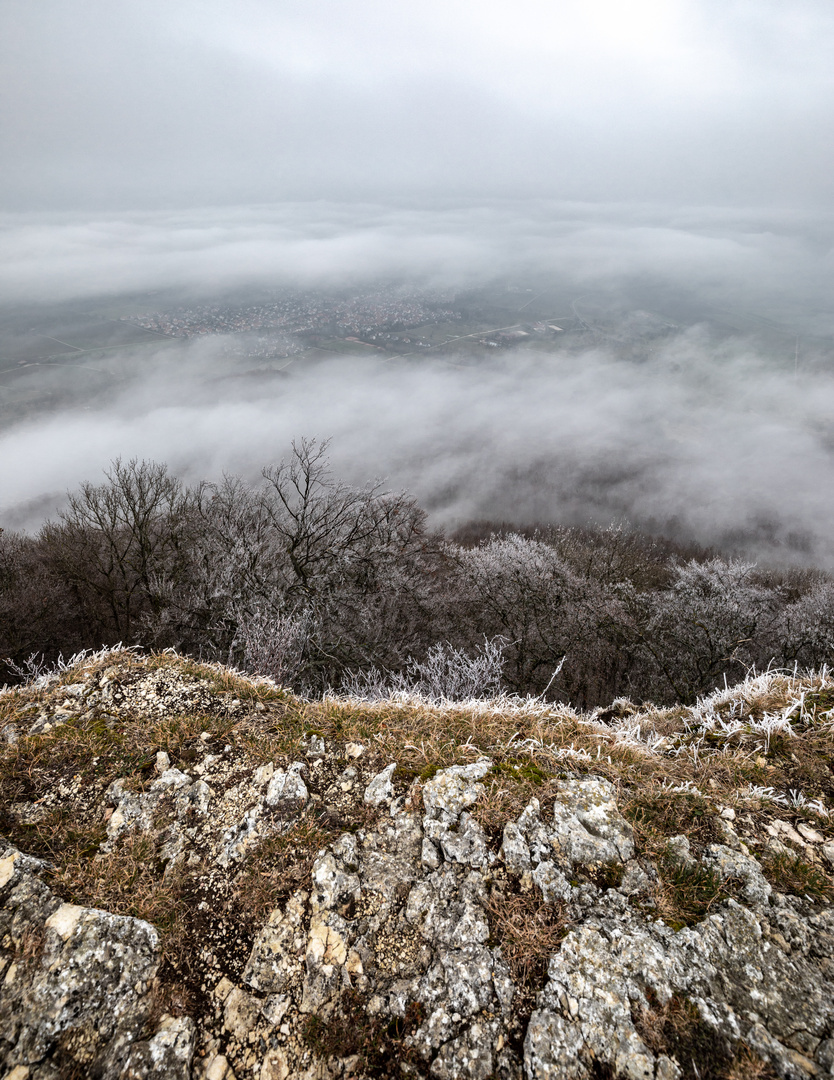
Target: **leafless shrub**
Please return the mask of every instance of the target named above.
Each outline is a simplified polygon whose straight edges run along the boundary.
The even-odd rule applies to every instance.
[[[398,694],[412,694],[430,701],[464,701],[494,697],[500,692],[506,644],[503,638],[498,637],[477,646],[473,656],[444,642],[438,643],[430,648],[424,660],[411,659],[403,671],[385,675],[374,667],[367,672],[350,672],[342,685],[342,692],[350,697],[371,701],[382,700]]]
[[[279,684],[296,685],[298,677],[302,672],[311,637],[312,619],[309,612],[293,614],[275,610],[269,611],[256,608],[252,613],[237,609],[233,612],[236,624],[236,635],[231,647],[234,653],[242,652],[241,666],[243,670],[270,677]]]

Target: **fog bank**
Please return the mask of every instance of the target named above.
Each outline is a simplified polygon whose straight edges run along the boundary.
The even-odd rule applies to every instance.
[[[60,493],[86,479],[96,479],[115,456],[161,459],[186,480],[217,479],[225,469],[256,480],[259,468],[286,455],[292,437],[331,437],[334,470],[356,483],[378,475],[416,495],[438,525],[451,526],[479,518],[520,523],[552,521],[577,524],[628,519],[637,527],[747,550],[771,561],[812,561],[834,570],[834,509],[825,480],[834,468],[834,382],[826,373],[782,370],[737,342],[718,346],[697,328],[680,335],[646,364],[625,363],[603,348],[562,356],[522,349],[465,369],[425,361],[418,368],[340,358],[291,373],[253,381],[210,378],[222,339],[203,340],[159,351],[153,371],[123,387],[105,410],[62,410],[35,423],[19,425],[0,436],[0,458],[13,467],[5,469],[0,520],[5,525],[34,527],[60,500]]]
[[[0,297],[9,305],[90,299],[129,293],[152,293],[143,303],[164,303],[171,289],[192,297],[232,289],[354,287],[363,282],[405,279],[456,287],[502,277],[558,274],[579,288],[622,288],[643,281],[671,286],[698,300],[751,306],[761,314],[810,313],[830,307],[834,274],[834,214],[794,210],[683,206],[643,203],[590,204],[531,200],[413,204],[308,202],[199,208],[174,212],[136,212],[106,215],[21,213],[0,215]]]

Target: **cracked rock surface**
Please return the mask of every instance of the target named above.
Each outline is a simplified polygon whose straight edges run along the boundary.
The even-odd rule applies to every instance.
[[[41,879],[43,864],[7,846],[0,849],[0,1061],[21,1080],[26,1076],[63,1077],[81,1066],[91,1076],[184,1078],[189,1076],[194,1047],[194,1023],[188,1018],[163,1017],[156,1032],[144,1039],[150,1012],[150,989],[159,964],[159,936],[154,928],[141,920],[62,902]]]
[[[77,797],[82,821],[97,821],[101,836],[94,859],[114,859],[139,837],[148,841],[162,882],[189,881],[190,991],[173,1007],[163,940],[150,922],[74,903],[59,893],[50,864],[0,840],[0,1075],[16,1080],[56,1080],[66,1077],[298,1080],[371,1076],[436,1077],[442,1080],[593,1080],[600,1077],[667,1080],[694,1075],[675,1033],[685,1029],[723,1054],[756,1063],[749,1076],[834,1077],[834,913],[830,904],[778,893],[768,881],[758,858],[723,818],[718,841],[693,847],[685,835],[671,837],[663,855],[692,878],[728,884],[702,917],[684,926],[661,921],[651,898],[659,869],[639,848],[613,782],[595,774],[557,776],[547,799],[531,797],[500,825],[481,812],[496,765],[490,756],[417,775],[356,740],[343,742],[312,733],[294,754],[246,757],[230,736],[196,737],[188,759],[153,748],[143,782],[60,779],[65,803]],[[162,709],[207,710],[232,725],[248,708],[169,671],[126,682],[115,671],[60,690],[75,718],[101,707],[137,710],[157,686]],[[258,883],[251,870],[265,851],[297,852],[302,874],[269,878],[275,896],[255,923],[242,924],[240,894]],[[541,924],[547,931],[531,978],[516,948],[518,936]],[[23,800],[12,809],[22,829],[35,827],[45,804]],[[66,723],[47,707],[31,727]],[[823,847],[831,839],[818,831],[802,841]],[[219,915],[229,896],[238,897],[227,918]],[[310,850],[287,847],[310,835]]]

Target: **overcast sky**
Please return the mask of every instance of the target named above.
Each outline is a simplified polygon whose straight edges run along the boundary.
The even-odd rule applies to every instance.
[[[0,0],[0,197],[7,210],[141,208],[313,198],[414,200],[538,196],[557,199],[816,208],[831,205],[834,96],[834,3],[823,0],[354,0]]]

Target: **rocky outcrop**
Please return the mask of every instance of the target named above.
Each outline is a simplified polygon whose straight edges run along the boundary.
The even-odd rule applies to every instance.
[[[131,1080],[153,1076],[180,1080],[190,1076],[196,1029],[191,1018],[162,1017],[155,1032],[146,1037],[152,1008],[151,991],[160,960],[158,932],[146,922],[61,901],[42,880],[45,864],[6,846],[0,852],[0,1060],[14,1080],[41,1076],[45,1080],[73,1075],[110,1076]]]
[[[630,1080],[671,1080],[704,1074],[704,1060],[749,1063],[749,1074],[797,1079],[834,1074],[834,910],[824,898],[787,895],[770,885],[762,861],[726,814],[708,844],[674,836],[663,850],[647,854],[622,812],[616,785],[600,774],[563,771],[498,825],[482,809],[500,772],[494,756],[415,774],[364,743],[309,733],[294,743],[297,753],[258,761],[212,732],[210,739],[194,735],[186,761],[155,750],[150,777],[89,782],[83,804],[104,830],[94,858],[107,861],[138,835],[151,838],[161,888],[190,873],[192,943],[200,964],[190,1002],[165,1012],[164,951],[158,930],[141,919],[68,902],[53,888],[54,867],[8,845],[0,849],[0,1063],[12,1080],[48,1080],[73,1076],[210,1080],[393,1076],[470,1080],[626,1077]],[[306,873],[287,890],[273,881],[277,899],[234,955],[208,935],[214,906],[248,882],[265,850],[283,852],[314,828]],[[661,872],[668,862],[685,880],[715,893],[701,916],[680,924],[658,918]],[[824,829],[805,827],[804,841],[822,853],[831,840]],[[15,813],[21,823],[37,817],[37,802],[21,800]],[[239,705],[215,703],[212,713],[229,719]],[[37,735],[55,720],[42,708]],[[194,682],[182,679],[179,708]],[[212,695],[199,686],[200,710]],[[142,696],[123,692],[133,709]]]

